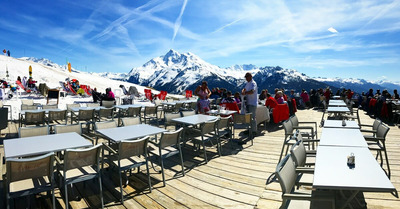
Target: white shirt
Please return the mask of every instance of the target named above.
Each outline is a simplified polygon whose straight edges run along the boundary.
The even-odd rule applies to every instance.
[[[249,91],[254,90],[253,94],[247,94],[247,105],[250,105],[257,106],[258,102],[257,94],[258,90],[256,82],[252,79],[249,83],[248,81],[245,87],[246,91]]]

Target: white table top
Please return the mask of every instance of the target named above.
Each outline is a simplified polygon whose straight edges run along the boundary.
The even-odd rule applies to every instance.
[[[104,129],[98,130],[96,131],[112,141],[117,142],[124,140],[128,140],[135,139],[151,135],[160,134],[158,133],[166,132],[166,130],[162,128],[160,128],[146,124],[137,124],[139,125],[134,125],[115,128]]]
[[[344,101],[342,100],[329,100],[329,103],[344,103]]]
[[[349,108],[345,107],[336,107],[328,106],[327,111],[329,113],[346,113],[350,112]]]
[[[72,149],[92,146],[91,142],[74,132],[70,132],[72,133],[55,134],[40,136],[21,138],[12,139],[4,140],[4,146],[5,158],[10,158],[23,157],[35,155],[44,154],[50,152],[55,152],[62,151],[68,149]]]
[[[345,119],[345,126],[342,125],[342,120],[325,120],[324,124],[324,128],[343,128],[358,129],[360,128],[357,122],[355,121],[346,121]]]
[[[172,121],[189,125],[196,125],[204,123],[208,121],[209,121],[217,119],[217,117],[215,116],[204,115],[200,114],[195,114],[197,115],[193,115],[179,118],[172,119]]]
[[[219,115],[229,115],[237,113],[237,111],[233,110],[219,110],[221,111],[215,110],[211,110],[207,112],[208,114]]]
[[[329,106],[341,106],[346,107],[347,106],[345,102],[342,100],[330,100],[329,103],[328,107]]]
[[[313,187],[319,189],[350,190],[355,190],[373,192],[391,192],[395,190],[395,188],[373,156],[368,148],[364,147],[343,147],[323,146],[319,146],[317,151],[314,176]],[[355,159],[355,167],[350,169],[347,163],[347,157],[352,153],[354,153]]]
[[[320,145],[327,146],[347,146],[364,147],[368,147],[368,146],[360,130],[359,129],[339,128],[324,128],[321,135],[320,140]]]

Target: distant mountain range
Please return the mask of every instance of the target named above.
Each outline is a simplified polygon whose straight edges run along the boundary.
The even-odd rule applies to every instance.
[[[387,89],[391,92],[394,89],[400,89],[400,85],[396,83],[392,83],[385,81],[373,82],[362,79],[320,78],[312,78],[295,70],[282,68],[278,66],[274,67],[258,67],[254,65],[236,65],[226,68],[219,67],[206,62],[199,57],[192,53],[180,53],[172,49],[164,55],[154,58],[139,67],[132,68],[129,73],[98,73],[96,74],[116,80],[125,81],[143,86],[147,86],[159,90],[165,90],[171,93],[175,93],[179,94],[188,89],[193,91],[203,80],[207,81],[210,88],[216,87],[225,88],[233,92],[240,91],[245,84],[244,76],[246,72],[252,73],[254,79],[257,83],[259,88],[259,93],[263,89],[267,89],[271,92],[276,88],[283,88],[287,90],[294,89],[297,93],[304,89],[308,90],[330,87],[334,93],[339,89],[345,88],[350,89],[358,93],[365,92],[370,88],[377,89]],[[31,61],[39,62],[46,65],[57,65],[45,59],[25,58]]]

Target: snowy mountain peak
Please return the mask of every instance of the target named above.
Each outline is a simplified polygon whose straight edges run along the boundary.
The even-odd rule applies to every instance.
[[[237,65],[234,65],[230,67],[227,68],[229,69],[243,71],[249,71],[253,70],[258,69],[258,67],[252,64],[245,64],[241,65],[235,64]]]
[[[61,68],[64,66],[61,66],[55,63],[48,59],[44,58],[27,57],[22,57],[19,59],[23,60],[30,61],[41,64],[47,66],[52,67]]]

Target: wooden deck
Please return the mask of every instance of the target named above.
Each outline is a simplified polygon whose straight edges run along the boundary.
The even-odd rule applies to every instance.
[[[283,140],[284,132],[281,126],[269,125],[265,128],[260,126],[261,134],[254,139],[254,145],[246,144],[241,151],[236,143],[233,150],[229,144],[223,143],[223,156],[219,158],[215,148],[209,148],[209,157],[213,155],[208,164],[202,163],[204,157],[198,156],[188,145],[184,150],[184,160],[186,175],[182,178],[179,158],[173,157],[166,160],[166,171],[167,187],[162,187],[162,176],[151,169],[151,178],[153,186],[153,190],[150,194],[147,185],[147,178],[145,174],[134,172],[129,179],[129,183],[124,189],[126,200],[123,206],[119,201],[119,188],[116,179],[109,176],[118,176],[111,171],[106,171],[103,183],[105,204],[106,208],[279,208],[281,204],[281,192],[279,183],[275,182],[267,184],[267,180],[274,171],[278,160]],[[100,208],[100,203],[97,186],[94,181],[90,181],[85,184],[81,183],[74,185],[74,196],[80,197],[69,200],[70,208]],[[400,141],[400,129],[392,125],[387,138],[387,144],[392,174],[391,180],[396,188],[400,188]],[[387,193],[364,193],[368,208],[400,208],[400,200]],[[296,113],[300,121],[320,121],[322,113],[314,110],[301,110]],[[51,208],[51,200],[45,195],[37,195],[29,199],[33,208]],[[16,124],[10,124],[9,128],[2,131],[1,137],[12,137],[16,135]],[[59,189],[56,189],[56,208],[65,208],[65,203]],[[25,197],[15,200],[16,208],[24,207],[28,201]],[[372,124],[373,120],[361,112],[360,116],[363,123]],[[1,181],[0,188],[0,195],[4,195],[3,185]],[[1,201],[0,208],[4,207],[5,201]],[[3,156],[3,150],[1,146],[0,152]],[[318,129],[320,135],[322,129]],[[6,199],[2,196],[2,200]]]

